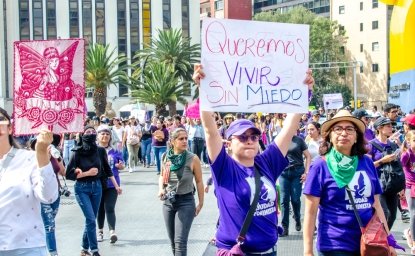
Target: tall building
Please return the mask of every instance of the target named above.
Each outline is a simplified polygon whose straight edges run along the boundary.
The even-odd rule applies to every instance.
[[[338,21],[340,28],[346,30],[347,41],[344,51],[349,61],[357,61],[362,64],[357,71],[357,93],[358,99],[368,103],[366,107],[374,105],[383,105],[387,100],[387,90],[389,82],[389,68],[388,64],[389,54],[388,36],[390,16],[392,9],[377,0],[364,1],[336,0],[332,0],[330,14],[332,20]],[[346,76],[346,84],[353,87],[353,74],[351,69]]]
[[[291,9],[298,6],[302,6],[321,16],[328,17],[330,16],[330,0],[253,0],[254,7],[254,13],[257,13],[265,11],[274,11],[279,13],[283,13],[287,12]]]
[[[252,0],[200,0],[200,17],[201,19],[205,17],[233,19],[250,20],[252,19]]]
[[[0,95],[0,106],[4,107],[10,112],[12,108],[13,86],[13,42],[23,40],[41,40],[61,38],[85,38],[87,43],[96,43],[109,44],[111,50],[116,47],[119,53],[124,53],[130,59],[138,49],[142,48],[144,43],[149,43],[152,37],[157,37],[157,29],[182,28],[184,36],[192,37],[192,43],[200,43],[199,12],[199,2],[190,0],[0,0],[0,82],[1,86]],[[123,106],[128,104],[132,101],[128,96],[128,88],[122,85],[112,86],[108,89],[108,101],[112,102],[113,109],[117,111]],[[92,92],[87,89],[86,100],[88,111],[94,111],[92,104]]]

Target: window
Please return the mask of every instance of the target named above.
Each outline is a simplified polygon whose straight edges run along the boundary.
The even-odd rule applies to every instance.
[[[20,40],[28,40],[30,39],[30,35],[29,16],[29,0],[23,0],[19,1],[19,14],[20,36]]]
[[[225,9],[224,8],[224,5],[223,0],[216,0],[214,4],[215,5],[215,9],[216,11],[221,10]]]
[[[126,54],[127,49],[126,44],[127,46],[127,38],[126,17],[126,1],[131,1],[129,0],[118,0],[117,2],[117,6],[118,38],[118,52],[119,54],[123,53]],[[125,85],[120,83],[118,87],[119,95],[117,96],[122,97],[127,97],[128,95],[128,87]],[[131,21],[135,18],[139,19],[138,18],[138,16],[134,16],[131,12]],[[136,29],[139,27],[135,28],[134,29],[132,24],[130,24],[131,30]],[[131,9],[131,5],[130,3],[130,7]]]
[[[363,44],[360,44],[360,52],[363,52]]]
[[[378,29],[378,21],[372,21],[372,30],[374,30]]]
[[[46,15],[47,15],[46,19],[47,25],[47,38],[50,39],[56,39],[57,35],[56,28],[56,5],[55,0],[47,0],[47,10]]]
[[[189,26],[189,0],[182,0],[182,36],[185,37],[189,38],[190,37]]]
[[[339,25],[339,32],[344,32],[345,28],[343,25]]]
[[[101,44],[105,44],[105,1],[103,0],[96,0],[95,3],[95,10],[96,30],[96,42]]]
[[[372,8],[378,8],[378,0],[372,0]]]
[[[4,38],[4,52],[6,53],[8,52],[7,37],[7,20],[6,9],[7,11],[6,3],[7,5],[6,0],[3,0],[3,10],[0,10],[1,11],[3,11],[3,22],[4,28],[3,26],[4,35],[3,40]],[[5,54],[4,56],[4,60],[5,66],[4,64],[5,70],[5,85],[9,85],[9,78],[8,74],[9,70],[8,63],[8,54]],[[9,86],[5,86],[5,95],[8,99],[10,96],[10,90]]]
[[[340,48],[340,53],[344,55],[345,53],[345,48],[346,47],[342,46]]]
[[[372,64],[372,72],[378,72],[379,71],[379,67],[378,64]]]
[[[87,87],[86,89],[85,87],[85,97],[88,98],[92,98],[93,96],[94,90],[95,89],[91,87]]]
[[[360,9],[362,12],[363,8],[363,2],[360,2]]]
[[[171,1],[169,0],[163,0],[163,29],[170,29],[171,27]]]
[[[32,1],[33,15],[33,39],[36,40],[42,40],[44,31],[43,30],[43,6],[42,8],[43,1],[41,0],[34,0]]]
[[[345,12],[345,6],[341,5],[343,6],[339,6],[339,14],[344,14]]]
[[[130,2],[130,39],[131,53],[131,57],[133,57],[136,51],[139,50],[140,46],[139,21],[140,14],[139,11],[139,0],[129,0]]]
[[[363,73],[364,72],[363,65],[360,65],[359,70],[360,68],[360,73]]]
[[[86,40],[85,39],[85,44],[88,45],[89,43],[93,43],[92,36],[92,5],[91,0],[83,0],[82,10],[83,24],[83,36]]]
[[[79,37],[79,17],[78,0],[70,0],[69,5],[69,21],[70,37],[73,38]]]
[[[150,44],[151,40],[151,0],[142,0],[142,14],[143,34],[143,41],[144,47],[148,46]]]
[[[360,31],[363,31],[363,23],[360,23]]]
[[[372,45],[372,51],[378,51],[379,49],[379,42],[373,42]]]

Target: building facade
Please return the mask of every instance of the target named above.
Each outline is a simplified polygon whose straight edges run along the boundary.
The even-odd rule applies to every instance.
[[[192,44],[200,43],[199,12],[200,6],[198,1],[186,0],[0,0],[0,82],[1,86],[0,95],[0,106],[12,111],[13,93],[13,42],[24,40],[38,40],[76,38],[85,38],[87,43],[96,43],[109,44],[111,50],[116,47],[119,53],[125,53],[130,62],[135,52],[143,47],[143,43],[149,43],[152,37],[157,37],[157,29],[181,28],[184,36],[192,37]],[[108,90],[108,101],[112,102],[113,109],[117,111],[123,106],[131,103],[132,99],[128,97],[128,88],[122,84],[118,86],[111,86]],[[88,112],[94,111],[92,104],[92,91],[86,90],[86,100]]]
[[[326,17],[330,17],[330,0],[253,0],[253,5],[254,13],[257,13],[265,11],[274,11],[279,13],[283,13],[287,12],[291,9],[298,6],[303,6],[310,10],[318,15]]]
[[[387,102],[387,94],[389,83],[389,48],[388,41],[389,22],[392,9],[377,0],[364,1],[336,0],[331,0],[331,5],[330,16],[332,20],[336,20],[339,24],[346,32],[347,42],[345,46],[345,53],[348,60],[360,62],[361,66],[357,69],[357,98],[363,102],[367,103],[365,107],[376,105],[379,107]],[[350,69],[346,76],[346,84],[353,88],[353,73]]]
[[[200,18],[203,19],[204,17],[221,18],[231,19],[252,20],[252,0],[200,0]]]

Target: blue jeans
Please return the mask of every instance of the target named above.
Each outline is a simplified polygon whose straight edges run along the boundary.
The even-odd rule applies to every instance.
[[[60,201],[60,197],[58,197],[56,201],[51,204],[47,204],[41,203],[41,214],[45,229],[46,237],[46,241],[48,250],[51,255],[57,254],[57,249],[55,233],[55,218],[58,212],[59,208]]]
[[[161,158],[163,153],[166,152],[167,148],[167,146],[153,146],[154,153],[157,167],[157,173],[160,174],[161,166]]]
[[[294,166],[296,167],[287,168],[283,171],[279,179],[281,194],[282,222],[282,226],[288,228],[289,226],[289,218],[290,200],[293,210],[295,222],[299,222],[301,217],[300,213],[301,207],[301,202],[302,184],[300,180],[301,176],[304,172],[304,166]]]
[[[75,145],[75,140],[64,140],[63,151],[63,159],[65,164],[67,165],[69,162],[70,157],[72,156],[73,152],[71,151],[72,149]]]
[[[151,161],[151,147],[152,139],[150,138],[146,139],[141,141],[141,147],[142,159],[145,165],[150,165]]]
[[[169,200],[165,200],[163,207],[163,214],[167,231],[171,245],[174,256],[187,256],[187,247],[188,237],[190,230],[195,214],[195,201],[194,197],[192,193],[189,193],[185,195],[176,196],[176,200],[173,204]]]
[[[99,179],[95,181],[77,181],[74,186],[75,194],[76,199],[85,217],[85,227],[83,235],[82,244],[82,249],[86,250],[90,249],[91,252],[97,252],[98,248],[96,230],[96,219],[102,195],[102,187],[101,182]]]
[[[45,247],[36,247],[34,248],[25,248],[12,250],[4,251],[0,251],[0,256],[47,256],[47,251]]]
[[[122,155],[124,162],[124,163],[128,164],[129,157],[127,147],[125,144],[122,149]]]

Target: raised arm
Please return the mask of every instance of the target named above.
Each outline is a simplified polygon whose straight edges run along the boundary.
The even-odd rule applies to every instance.
[[[222,139],[217,128],[215,119],[214,118],[214,112],[208,111],[201,111],[201,119],[205,134],[206,145],[208,153],[209,158],[211,162],[214,162],[219,154],[223,146]],[[200,64],[196,64],[194,72],[193,77],[194,82],[198,85],[200,85],[200,79],[204,79],[205,75]]]

